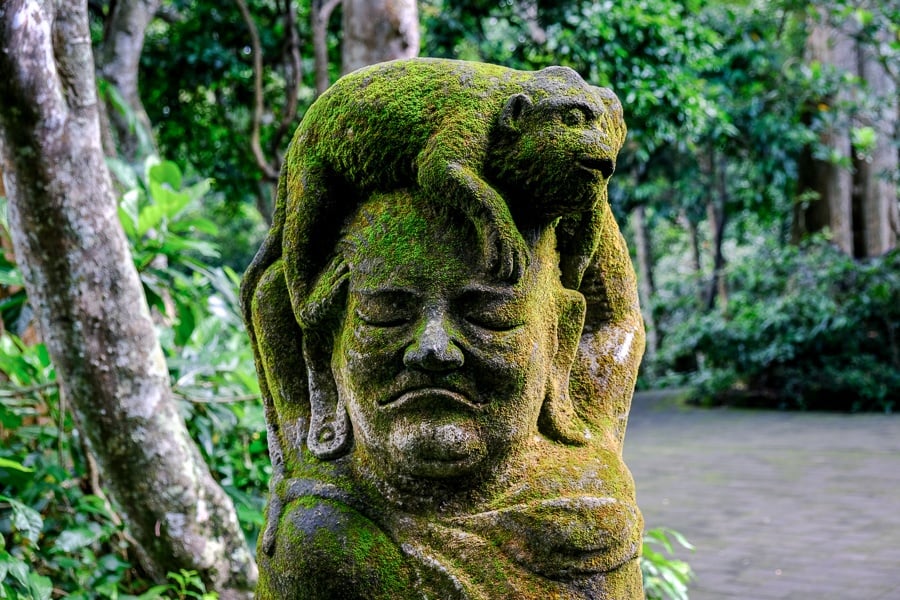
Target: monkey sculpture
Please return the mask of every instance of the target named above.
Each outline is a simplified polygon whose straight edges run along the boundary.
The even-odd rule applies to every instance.
[[[577,289],[599,241],[594,223],[626,131],[620,102],[610,90],[589,85],[571,68],[551,66],[535,73],[455,60],[420,58],[387,62],[360,69],[341,78],[310,107],[294,135],[279,179],[273,228],[250,267],[245,282],[255,283],[270,264],[283,256],[288,280],[298,282],[290,292],[295,308],[304,301],[313,277],[323,267],[320,249],[337,237],[344,218],[370,193],[418,185],[434,197],[462,211],[474,224],[491,270],[501,279],[516,280],[527,265],[528,251],[516,225],[561,219],[557,230],[563,285]]]

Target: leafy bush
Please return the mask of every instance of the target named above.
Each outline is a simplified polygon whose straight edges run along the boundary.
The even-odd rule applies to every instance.
[[[680,533],[666,528],[656,528],[645,532],[643,546],[641,565],[645,595],[648,600],[688,600],[687,584],[692,580],[694,575],[688,563],[665,556],[673,554],[675,550],[673,545],[672,540],[688,550],[695,549]]]
[[[861,411],[868,410],[893,411],[900,398],[900,250],[862,262],[854,261],[820,238],[801,246],[763,245],[745,261],[733,265],[728,273],[729,301],[724,311],[693,315],[670,330],[660,361],[671,370],[694,359],[702,367],[691,376],[701,399],[709,403],[725,401],[767,407]]]
[[[180,170],[172,163],[151,158],[138,173],[119,163],[112,164],[124,192],[119,211],[148,300],[153,309],[179,406],[215,477],[234,501],[252,548],[262,522],[263,495],[270,472],[263,415],[251,352],[237,308],[238,275],[227,268],[212,268],[205,262],[216,257],[216,248],[201,239],[214,226],[198,216],[199,200],[208,187],[207,181],[185,186]],[[28,345],[6,332],[0,338],[0,414],[0,598],[45,600],[52,595],[73,598],[211,598],[194,572],[170,573],[169,583],[153,586],[136,566],[132,540],[114,508],[103,495],[97,471],[87,453],[78,426],[60,394],[54,369],[44,344]],[[29,311],[24,291],[18,291],[0,303],[2,321],[18,330],[27,329]],[[7,256],[0,263],[0,285],[22,285],[19,272]],[[0,234],[6,233],[5,220],[0,219]]]

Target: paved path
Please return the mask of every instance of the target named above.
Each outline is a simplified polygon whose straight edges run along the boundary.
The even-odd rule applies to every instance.
[[[697,576],[690,590],[690,600],[900,600],[900,415],[855,415],[686,408],[658,393],[636,395],[626,438],[625,458],[635,477],[640,505],[648,527],[667,526],[682,532],[698,549],[693,553],[682,551],[677,555],[689,561]]]

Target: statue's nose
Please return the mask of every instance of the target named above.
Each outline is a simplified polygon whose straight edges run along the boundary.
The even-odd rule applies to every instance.
[[[404,363],[407,367],[436,372],[444,372],[459,368],[463,365],[464,359],[463,353],[453,340],[447,328],[446,320],[442,314],[429,315],[423,327],[416,335],[404,354]]]

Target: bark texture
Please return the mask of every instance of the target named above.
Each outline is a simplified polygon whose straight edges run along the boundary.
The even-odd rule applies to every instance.
[[[0,6],[0,165],[9,198],[10,221],[17,256],[25,276],[29,297],[38,315],[45,340],[65,390],[132,533],[144,550],[148,572],[161,579],[168,570],[196,569],[223,598],[248,598],[256,578],[256,569],[241,532],[231,502],[213,479],[189,436],[170,395],[167,369],[117,215],[115,201],[100,142],[98,107],[86,3],[38,0],[6,0]]]
[[[343,24],[342,73],[346,74],[364,66],[394,59],[416,57],[419,51],[419,27],[416,0],[343,0]]]

